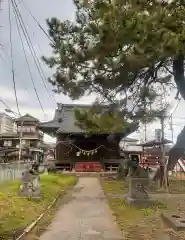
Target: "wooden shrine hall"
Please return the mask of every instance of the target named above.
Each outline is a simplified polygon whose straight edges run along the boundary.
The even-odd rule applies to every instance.
[[[56,154],[55,165],[62,170],[66,170],[71,171],[73,168],[77,171],[97,171],[106,170],[110,168],[117,168],[119,164],[120,160],[120,152],[119,143],[121,139],[127,136],[138,129],[138,124],[131,124],[130,127],[123,132],[113,134],[109,133],[101,134],[93,133],[87,136],[84,131],[77,126],[75,122],[76,122],[74,111],[75,108],[86,110],[88,110],[93,106],[89,105],[63,104],[58,104],[53,120],[48,122],[41,123],[39,127],[43,132],[49,135],[57,137],[56,148]]]

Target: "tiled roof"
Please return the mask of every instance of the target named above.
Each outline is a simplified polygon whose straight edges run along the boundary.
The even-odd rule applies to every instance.
[[[44,132],[51,131],[51,128],[56,129],[56,132],[59,133],[81,133],[85,132],[75,124],[75,118],[74,109],[77,108],[87,110],[91,108],[93,106],[91,105],[72,104],[58,104],[58,108],[56,109],[55,114],[53,121],[46,122],[44,123],[40,123],[39,126]],[[136,130],[136,129],[132,128],[134,129],[132,132]],[[129,133],[127,135],[131,133],[129,131]]]
[[[40,123],[39,126],[42,130],[51,128],[56,129],[57,132],[70,133],[81,133],[83,132],[80,128],[75,125],[75,121],[74,110],[75,108],[86,109],[90,109],[91,105],[87,105],[71,104],[59,104],[57,109],[56,109],[54,118],[53,120],[48,122]]]
[[[138,144],[141,146],[146,147],[150,147],[160,145],[163,143],[164,144],[169,144],[173,142],[167,139],[164,139],[164,142],[160,141],[162,142],[155,141],[157,140],[152,140],[142,144]]]
[[[19,121],[28,122],[38,122],[40,121],[36,118],[28,114],[25,115],[20,117],[16,119],[15,118],[15,122],[21,122]]]
[[[13,132],[7,132],[5,133],[0,133],[0,138],[6,137],[13,138],[19,137],[19,135],[17,133]]]
[[[18,149],[17,148],[9,147],[3,147],[1,148],[0,149],[0,156],[4,155],[6,153],[16,152]]]

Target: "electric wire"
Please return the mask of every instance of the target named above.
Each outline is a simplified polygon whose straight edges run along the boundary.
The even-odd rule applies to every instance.
[[[41,25],[34,15],[33,15],[31,11],[28,7],[23,0],[20,0],[25,8],[27,10],[30,15],[34,20],[37,24],[38,26],[50,41],[54,44],[53,40],[51,38]]]
[[[23,41],[21,34],[20,28],[18,22],[17,16],[15,12],[15,8],[14,11],[15,17],[17,28],[21,42],[22,47],[24,54],[25,58],[29,73],[33,86],[34,90],[38,100],[40,106],[45,116],[46,116],[46,114],[42,105],[40,98],[36,89],[36,88],[33,76],[31,70],[28,59],[26,53]]]
[[[0,57],[2,60],[1,64],[3,61],[5,64],[5,60],[1,52],[0,53]],[[1,65],[0,65],[1,68],[3,66]]]
[[[11,110],[9,111],[13,112],[10,107],[6,104],[4,100],[0,99],[0,102],[4,105],[6,109]],[[14,113],[14,115],[15,115],[15,114]]]
[[[5,56],[4,58],[3,55],[0,55],[0,56],[7,67],[8,69],[11,68],[11,57],[7,54],[3,46],[4,45],[0,45],[1,48]],[[27,85],[26,87],[24,84],[23,88],[24,87],[27,92],[28,90]],[[9,61],[7,62],[5,58],[5,57],[9,58],[7,59],[10,60],[10,63]],[[15,71],[14,72],[15,78],[17,78],[17,75]]]
[[[8,0],[8,12],[9,28],[10,28],[9,31],[10,44],[11,58],[12,72],[12,76],[13,84],[14,92],[16,103],[18,113],[21,115],[20,112],[18,100],[16,87],[15,78],[14,66],[13,53],[12,35],[12,29],[11,14],[11,3],[10,1],[12,0]]]
[[[56,103],[54,99],[52,98],[45,82],[45,78],[43,76],[43,71],[41,65],[37,56],[31,40],[26,28],[20,12],[15,1],[16,0],[11,0],[13,6],[15,10],[17,17],[18,20],[23,33],[29,48],[34,61],[39,74],[46,90],[51,100],[52,101]]]
[[[13,2],[15,11],[17,15],[20,25],[26,40],[32,56],[36,65],[38,71],[45,88],[48,93],[49,96],[52,101],[53,101],[52,96],[51,98],[50,93],[45,82],[46,77],[45,76],[43,77],[44,72],[43,71],[41,65],[34,48],[31,40],[26,28],[20,12],[18,8],[17,4],[15,0],[10,0]]]
[[[36,47],[37,45],[39,52],[40,50],[40,52],[43,57],[44,54],[39,43],[37,41]],[[48,87],[51,92],[51,95],[55,103],[56,105],[57,103],[52,93],[54,92],[52,90],[49,84]],[[40,64],[41,68],[41,69],[44,79],[48,79],[47,78],[43,70],[41,65]],[[29,24],[27,20],[27,23],[26,20],[24,20],[30,31],[31,27],[32,28]],[[33,38],[35,36],[34,32],[32,31]],[[38,59],[39,63],[40,63],[40,62]]]

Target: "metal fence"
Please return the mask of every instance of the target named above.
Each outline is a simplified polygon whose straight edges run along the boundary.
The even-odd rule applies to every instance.
[[[0,164],[0,183],[2,183],[6,181],[10,181],[21,178],[21,176],[22,172],[26,170],[29,165],[30,164],[26,163],[28,164],[22,163],[18,165],[18,163],[10,163],[8,164]]]

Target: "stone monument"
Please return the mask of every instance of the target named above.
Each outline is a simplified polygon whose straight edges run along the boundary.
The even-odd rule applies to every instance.
[[[22,196],[37,200],[40,200],[40,179],[39,175],[37,171],[37,167],[36,164],[32,166],[32,169],[28,170],[27,169],[24,173],[23,171],[21,181],[19,192],[19,196]]]
[[[140,208],[146,208],[150,207],[150,203],[151,203],[149,199],[148,192],[149,183],[148,172],[144,169],[139,166],[139,163],[133,162],[131,159],[129,162],[128,160],[128,165],[129,171],[128,175],[129,183],[129,192],[125,199],[126,204],[130,206],[134,206]]]

